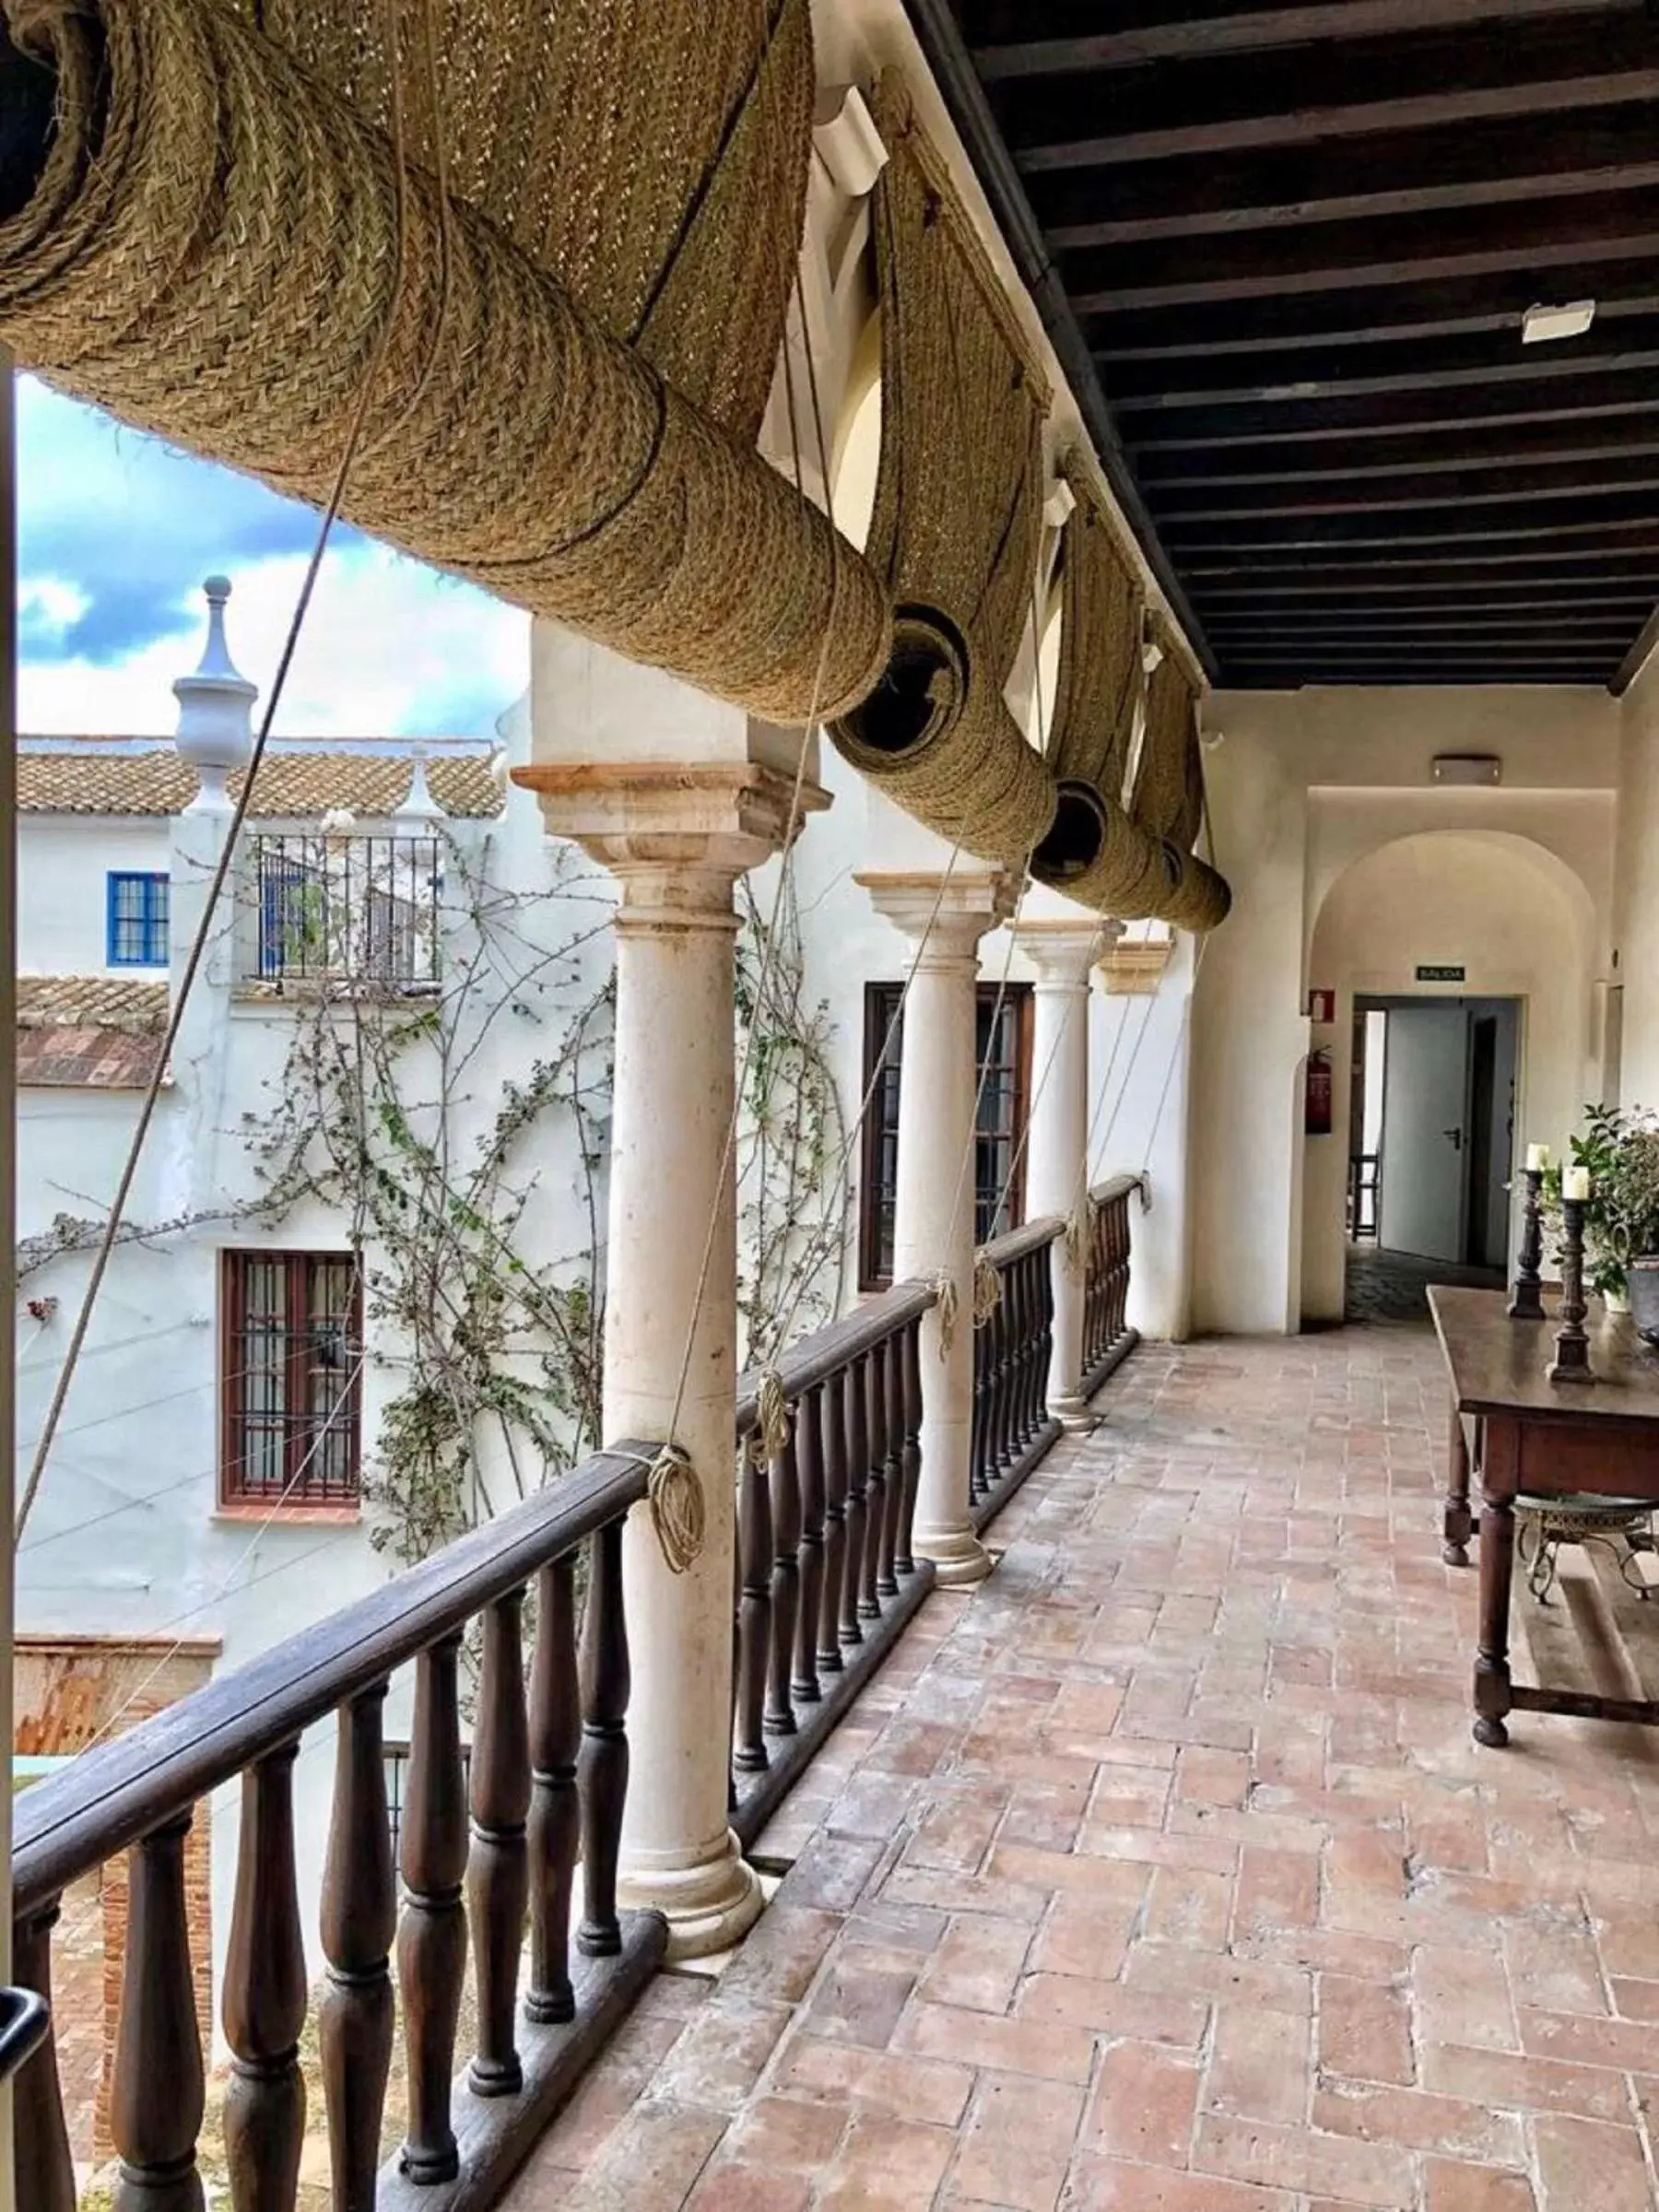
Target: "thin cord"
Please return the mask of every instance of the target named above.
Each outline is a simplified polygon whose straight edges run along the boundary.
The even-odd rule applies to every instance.
[[[112,1257],[163,1084],[245,823],[274,721],[283,695],[323,561],[363,432],[369,407],[391,344],[397,304],[404,291],[408,245],[406,156],[394,6],[386,0],[393,30],[392,109],[399,265],[392,307],[377,335],[368,368],[358,391],[346,441],[284,641],[273,685],[253,744],[248,768],[212,873],[201,918],[194,935],[88,1278],[18,1510],[13,1539],[25,1529],[41,1482],[96,1304]]]

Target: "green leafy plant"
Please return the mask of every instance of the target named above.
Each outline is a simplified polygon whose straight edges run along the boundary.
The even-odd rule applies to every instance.
[[[1588,1287],[1604,1295],[1623,1296],[1630,1262],[1659,1253],[1659,1116],[1643,1109],[1586,1105],[1583,1130],[1569,1138],[1570,1164],[1588,1171],[1592,1195],[1585,1205],[1584,1231]],[[1562,1164],[1546,1169],[1541,1188],[1541,1209],[1559,1248],[1561,1228]]]

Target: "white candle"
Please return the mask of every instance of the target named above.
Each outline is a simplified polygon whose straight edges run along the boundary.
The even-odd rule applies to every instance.
[[[1550,1164],[1550,1151],[1547,1144],[1533,1143],[1527,1146],[1525,1166],[1529,1172],[1542,1172],[1547,1170]]]
[[[1582,1166],[1564,1170],[1562,1181],[1562,1194],[1565,1199],[1586,1202],[1591,1196],[1591,1182],[1589,1171]]]

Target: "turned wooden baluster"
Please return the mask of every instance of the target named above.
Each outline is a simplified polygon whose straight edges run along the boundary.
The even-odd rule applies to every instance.
[[[882,1350],[885,1382],[884,1480],[885,1497],[885,1521],[878,1589],[883,1595],[896,1595],[904,1498],[902,1460],[904,1444],[904,1332],[897,1329],[886,1341]]]
[[[465,1871],[477,2000],[477,2048],[468,2069],[468,2084],[475,2095],[487,2098],[514,2094],[523,2088],[523,2069],[515,2037],[517,1985],[528,1903],[527,1822],[533,1788],[524,1683],[521,1588],[492,1603],[484,1613],[482,1662],[470,1772],[471,1848]]]
[[[111,2100],[111,2132],[121,2163],[112,2200],[115,2212],[203,2212],[204,2195],[194,2153],[204,2112],[204,2078],[184,1896],[183,1849],[193,1818],[188,1811],[163,1825],[133,1847],[128,1858],[128,1921]]]
[[[799,1408],[792,1406],[789,1436],[782,1452],[771,1465],[771,1503],[773,1540],[768,1690],[762,1724],[767,1734],[782,1736],[797,1733],[791,1684],[800,1604],[801,1492],[796,1435],[799,1423]]]
[[[1019,1265],[1020,1283],[1017,1314],[1020,1334],[1020,1413],[1017,1443],[1022,1449],[1035,1433],[1041,1418],[1037,1369],[1041,1324],[1039,1269],[1046,1271],[1050,1260],[1046,1246],[1027,1256]]]
[[[1002,1294],[986,1327],[990,1359],[992,1412],[984,1466],[987,1487],[1010,1456],[1013,1394],[1011,1316],[1007,1269],[1001,1272]]]
[[[839,1640],[844,1646],[863,1643],[859,1601],[865,1577],[868,1526],[866,1505],[868,1458],[865,1386],[860,1366],[856,1363],[842,1371],[841,1381],[847,1493],[845,1505],[846,1549],[843,1569]]]
[[[886,1406],[886,1347],[878,1343],[863,1358],[866,1479],[865,1491],[866,1529],[859,1610],[862,1618],[880,1618],[879,1592],[891,1582],[887,1524],[886,1482],[887,1424]]]
[[[243,1773],[236,1887],[224,1973],[222,2019],[233,2060],[222,2112],[232,2203],[238,2212],[291,2212],[297,2197],[306,2103],[298,2044],[305,2021],[308,1988],[296,1882],[291,1774],[300,1746],[294,1739]]]
[[[386,1685],[382,1680],[341,1709],[338,1716],[333,1802],[321,1905],[321,1936],[327,1971],[319,2013],[321,2060],[328,2123],[334,2212],[374,2212],[380,2137],[394,2032],[394,2006],[388,1961],[396,1928],[396,1901],[386,1788],[382,1724]]]
[[[622,1524],[619,1519],[600,1529],[594,1540],[582,1632],[581,1671],[583,1724],[579,1767],[585,1910],[577,1942],[582,1954],[591,1957],[618,1955],[622,1946],[617,1902],[617,1878],[629,1761],[626,1721],[630,1688],[630,1669],[622,1581]]]
[[[839,1371],[826,1381],[821,1395],[821,1432],[825,1501],[823,1583],[818,1617],[817,1661],[819,1673],[842,1670],[840,1639],[842,1593],[846,1575],[847,1554],[846,1527],[847,1478],[844,1371]]]
[[[920,1435],[923,1409],[920,1353],[920,1320],[907,1325],[903,1336],[903,1441],[901,1454],[901,1509],[896,1562],[899,1572],[914,1572],[912,1535],[921,1465]]]
[[[795,1447],[800,1499],[799,1601],[792,1688],[795,1703],[818,1702],[822,1692],[818,1673],[818,1636],[825,1574],[825,1493],[822,1448],[824,1392],[816,1386],[800,1398],[795,1424]]]
[[[992,1410],[993,1351],[989,1323],[974,1331],[972,1352],[972,1381],[970,1441],[970,1498],[976,1500],[984,1493]]]
[[[18,2206],[34,2212],[76,2212],[76,2190],[57,2067],[55,2028],[51,2027],[43,2042],[18,2073],[14,2088],[15,2163]],[[59,1917],[60,1900],[55,1897],[31,1913],[15,1921],[13,1930],[13,1971],[18,1983],[52,2001],[52,1931]]]
[[[524,2008],[529,2018],[542,2025],[573,2020],[575,2005],[569,1963],[570,1925],[580,1824],[577,1765],[582,1740],[582,1716],[577,1671],[573,1554],[566,1554],[540,1571],[530,1695],[530,1737],[533,1784],[528,1827],[532,1970]]]
[[[1038,1255],[1040,1264],[1035,1283],[1038,1310],[1038,1328],[1033,1358],[1032,1387],[1033,1396],[1033,1429],[1041,1427],[1047,1418],[1047,1381],[1053,1347],[1054,1298],[1049,1251]]]
[[[772,1464],[757,1465],[749,1438],[740,1445],[738,1552],[741,1567],[735,1696],[734,1768],[742,1772],[762,1771],[771,1764],[764,1739],[767,1676],[771,1646],[771,1614],[774,1548],[771,1509]]]
[[[408,2079],[408,2131],[400,2154],[401,2170],[422,2184],[453,2179],[458,2171],[458,2153],[451,2121],[452,2074],[466,1958],[466,1924],[462,1894],[468,1855],[466,1794],[461,1749],[457,1692],[458,1634],[418,1655],[412,1746],[400,1852],[405,1900],[396,1945]]]

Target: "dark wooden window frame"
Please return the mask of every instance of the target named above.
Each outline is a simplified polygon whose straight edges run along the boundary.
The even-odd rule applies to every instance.
[[[348,1308],[335,1318],[343,1324],[342,1408],[329,1422],[344,1430],[347,1474],[331,1477],[324,1453],[313,1451],[323,1426],[309,1409],[311,1372],[308,1351],[314,1335],[311,1300],[312,1272],[321,1265],[352,1265],[352,1254],[337,1250],[293,1250],[250,1247],[223,1249],[220,1255],[219,1427],[220,1445],[219,1502],[227,1508],[355,1513],[360,1504],[362,1286],[360,1272],[354,1272]],[[258,1264],[281,1265],[285,1276],[285,1332],[282,1420],[283,1487],[276,1492],[243,1476],[249,1413],[242,1392],[250,1367],[247,1314],[248,1270]]]
[[[902,1053],[902,1023],[894,1041],[895,1067],[871,1090],[902,987],[899,982],[871,982],[865,984],[861,1096],[871,1099],[860,1135],[860,1180],[858,1222],[858,1276],[861,1293],[888,1288],[891,1275],[881,1264],[881,1218],[888,1180],[883,1171],[883,1156],[889,1145],[896,1146],[899,1085]],[[981,1014],[988,1013],[1002,995],[1005,1016],[1014,1019],[1014,1105],[1010,1135],[1018,1149],[1008,1191],[1006,1218],[995,1224],[995,1233],[1023,1225],[1025,1202],[1025,1150],[1019,1140],[1029,1116],[1031,1090],[1032,987],[1025,982],[979,983],[978,1005]],[[983,1194],[976,1190],[976,1230],[983,1226],[977,1218]]]

